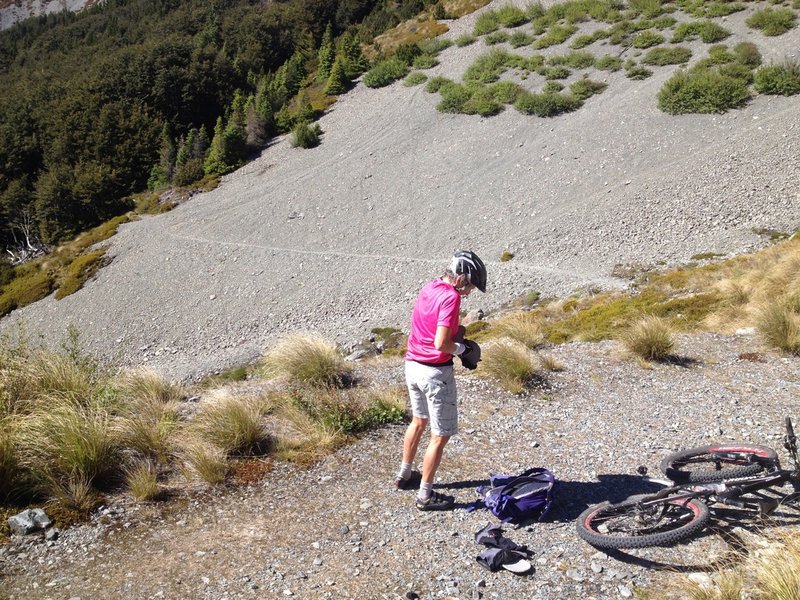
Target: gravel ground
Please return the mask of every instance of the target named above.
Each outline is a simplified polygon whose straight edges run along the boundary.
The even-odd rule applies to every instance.
[[[58,302],[50,297],[0,320],[2,331],[14,330],[21,321],[28,333],[57,344],[71,323],[94,352],[121,365],[148,364],[175,378],[191,378],[256,358],[281,335],[298,329],[315,330],[347,347],[375,327],[405,327],[418,287],[442,271],[453,248],[475,249],[489,266],[489,293],[470,299],[467,308],[489,310],[530,289],[557,296],[585,288],[625,286],[609,275],[616,263],[675,264],[699,253],[739,254],[767,243],[753,228],[794,229],[800,207],[800,108],[796,97],[756,97],[747,108],[722,115],[669,116],[657,110],[655,95],[671,71],[667,67],[641,83],[629,80],[622,73],[599,72],[610,86],[575,113],[551,119],[528,118],[511,109],[489,119],[436,112],[437,95],[398,84],[377,90],[358,85],[319,121],[325,133],[320,147],[302,151],[281,138],[257,159],[225,179],[217,190],[197,196],[168,214],[125,225],[110,243],[114,262],[78,292]],[[458,77],[486,47],[481,43],[445,50],[431,73]],[[798,55],[800,28],[775,39],[752,33],[767,62]],[[729,17],[724,25],[736,33],[725,42],[733,46],[747,30],[743,20],[756,6]],[[451,23],[450,38],[472,30],[477,13]],[[701,42],[690,42],[697,60],[705,54]],[[511,262],[499,262],[506,248],[516,255]],[[598,45],[589,49],[600,55],[609,51]]]
[[[660,591],[679,573],[702,572],[732,555],[735,540],[746,540],[764,524],[715,512],[716,529],[683,546],[605,554],[578,539],[573,521],[587,505],[607,499],[617,500],[650,488],[635,473],[640,464],[657,473],[660,459],[670,451],[720,440],[745,440],[772,446],[783,456],[779,438],[784,414],[797,415],[800,380],[798,360],[764,351],[754,337],[704,334],[679,338],[680,364],[657,364],[648,369],[623,355],[614,343],[570,344],[548,350],[564,367],[541,388],[524,397],[511,396],[475,376],[459,375],[461,432],[448,447],[436,481],[439,490],[456,495],[455,511],[423,514],[413,507],[414,491],[396,492],[390,482],[399,460],[403,426],[394,426],[370,434],[305,471],[280,464],[261,482],[250,487],[212,492],[184,488],[173,501],[163,504],[133,503],[123,498],[111,498],[90,524],[68,529],[53,543],[32,535],[0,547],[0,596],[9,600],[59,598],[172,598],[223,599],[297,597],[302,598],[435,598],[552,599],[627,598],[637,587]],[[492,517],[486,511],[466,512],[464,507],[476,498],[475,489],[492,472],[517,472],[532,466],[547,466],[559,479],[554,509],[544,522],[505,531],[509,538],[535,549],[535,573],[521,577],[507,572],[489,573],[474,561],[481,548],[472,537]],[[398,360],[370,368],[370,378],[397,383],[403,379]],[[766,527],[796,524],[797,514],[781,516]]]
[[[323,144],[312,151],[296,150],[282,139],[219,186],[166,214],[125,225],[110,243],[114,261],[80,292],[60,301],[49,298],[1,320],[5,332],[23,323],[28,333],[54,343],[72,323],[89,349],[119,365],[150,365],[175,378],[191,378],[256,358],[277,336],[296,329],[316,330],[347,346],[377,326],[405,326],[418,287],[441,270],[454,247],[473,247],[489,263],[490,292],[470,298],[466,308],[490,310],[530,289],[562,295],[580,288],[625,286],[608,275],[616,263],[680,263],[701,252],[740,253],[765,244],[752,228],[793,229],[800,206],[799,111],[796,98],[757,97],[747,108],[724,115],[669,117],[655,109],[655,94],[668,75],[661,71],[643,83],[608,74],[609,89],[576,113],[549,120],[523,117],[511,109],[492,119],[439,114],[431,94],[397,85],[374,91],[359,85],[322,118]],[[637,587],[662,588],[671,570],[702,570],[731,551],[716,531],[682,547],[605,555],[576,538],[573,521],[586,505],[609,498],[617,500],[644,488],[635,471],[642,464],[655,471],[663,454],[716,439],[743,439],[778,447],[782,416],[797,412],[799,362],[761,349],[753,336],[700,335],[681,338],[682,365],[658,364],[649,369],[621,356],[613,343],[566,345],[549,350],[565,367],[545,387],[523,397],[511,396],[472,376],[459,377],[462,433],[451,442],[439,473],[439,488],[458,497],[456,511],[424,514],[413,508],[413,493],[389,489],[400,451],[402,426],[376,431],[305,471],[278,464],[262,483],[243,489],[185,489],[169,504],[138,504],[113,496],[90,525],[71,528],[50,544],[34,536],[0,546],[0,597],[21,598],[404,598],[628,598]],[[463,510],[490,472],[511,472],[546,465],[561,481],[549,520],[506,533],[535,550],[535,573],[526,577],[481,570],[473,534],[490,519],[488,514]],[[798,54],[798,29],[776,39],[756,39],[768,60]],[[446,49],[437,73],[459,74],[481,46]],[[754,523],[716,514],[724,532],[747,538]],[[373,376],[401,383],[400,363],[376,367]],[[474,14],[451,24],[451,37],[472,29]],[[733,15],[728,26],[742,32],[744,15]],[[516,253],[512,262],[498,261],[505,248]],[[739,359],[743,352],[760,352],[759,361]]]

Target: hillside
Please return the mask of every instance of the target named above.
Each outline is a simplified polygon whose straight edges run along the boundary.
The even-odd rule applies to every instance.
[[[58,302],[51,297],[12,314],[1,321],[5,332],[24,322],[27,332],[55,343],[72,323],[92,350],[122,364],[149,364],[181,379],[253,359],[281,334],[296,329],[318,330],[345,346],[365,336],[372,327],[404,327],[417,288],[426,279],[439,273],[452,249],[470,246],[489,263],[490,280],[487,295],[470,298],[467,309],[491,310],[529,289],[551,296],[588,288],[626,285],[609,276],[616,264],[675,264],[700,253],[732,254],[756,248],[769,241],[753,230],[792,230],[800,207],[800,166],[798,162],[798,104],[795,97],[757,96],[744,108],[719,115],[670,116],[657,110],[654,96],[674,69],[659,69],[646,81],[632,81],[621,72],[601,72],[609,88],[576,112],[549,119],[525,116],[510,108],[493,118],[437,113],[438,95],[398,84],[374,90],[360,85],[344,96],[319,122],[324,132],[321,146],[308,150],[293,148],[287,136],[268,148],[258,159],[225,178],[217,190],[200,195],[170,213],[125,225],[111,243],[113,262],[79,292]],[[755,39],[767,64],[797,53],[798,28],[772,39],[744,27],[746,11],[726,17],[726,26],[736,32],[730,40]],[[486,47],[480,43],[445,49],[430,74],[458,77]],[[449,24],[451,40],[472,29],[479,12]],[[698,40],[688,43],[699,59],[705,46]],[[506,248],[515,254],[513,261],[498,261]]]
[[[41,16],[66,10],[76,12],[93,5],[98,4],[97,0],[52,0],[48,1],[42,0],[0,0],[0,30],[6,29],[27,18]]]

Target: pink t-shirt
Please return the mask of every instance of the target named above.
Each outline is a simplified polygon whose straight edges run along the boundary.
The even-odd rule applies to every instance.
[[[451,335],[455,335],[458,327],[461,297],[452,285],[441,279],[436,279],[424,286],[420,291],[412,313],[410,333],[408,338],[406,359],[431,364],[443,364],[452,360],[452,355],[440,352],[434,347],[434,341],[438,325],[451,328]]]

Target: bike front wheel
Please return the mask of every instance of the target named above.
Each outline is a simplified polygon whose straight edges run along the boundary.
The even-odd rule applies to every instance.
[[[667,497],[660,499],[653,495],[631,496],[623,502],[614,504],[604,503],[590,507],[579,516],[577,523],[577,531],[580,537],[595,547],[605,549],[640,548],[671,545],[694,536],[706,526],[710,517],[709,508],[705,503],[695,498]]]
[[[752,457],[756,456],[767,461],[778,463],[777,453],[773,449],[766,447],[734,442],[725,444],[715,444],[689,449],[671,454],[663,459],[660,466],[663,473],[676,483],[692,483],[717,482],[725,479],[752,476],[764,470],[764,464],[753,462]]]

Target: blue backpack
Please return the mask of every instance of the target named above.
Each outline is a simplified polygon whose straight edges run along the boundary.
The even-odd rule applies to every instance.
[[[541,521],[550,508],[552,501],[552,491],[555,485],[555,477],[549,470],[542,468],[531,468],[518,475],[508,475],[498,474],[490,475],[490,484],[477,487],[477,492],[480,498],[469,507],[468,512],[483,507],[487,508],[504,523],[511,521],[517,523],[527,521],[536,518]]]

